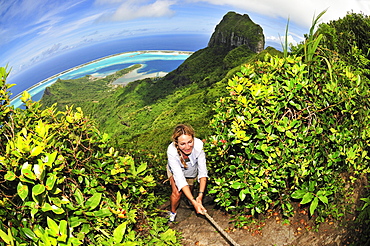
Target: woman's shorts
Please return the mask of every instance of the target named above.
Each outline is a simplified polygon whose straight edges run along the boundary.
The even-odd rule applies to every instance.
[[[186,180],[189,186],[193,186],[196,179],[197,178],[186,178]],[[172,177],[173,175],[171,171],[170,170],[168,165],[166,165],[167,173],[168,178]]]

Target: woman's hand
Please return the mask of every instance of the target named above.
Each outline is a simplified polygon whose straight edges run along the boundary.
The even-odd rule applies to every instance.
[[[202,204],[203,196],[202,194],[199,194],[196,199],[197,202],[201,204]]]
[[[200,214],[204,215],[207,211],[204,207],[201,202],[198,202],[199,198],[198,196],[197,199],[198,200],[193,200],[192,203],[197,213]]]
[[[195,209],[197,213],[201,214],[205,214],[206,210],[203,206],[202,203],[203,194],[201,192],[196,199],[193,196],[190,190],[189,186],[184,186],[182,189],[182,190],[185,195],[191,202]]]

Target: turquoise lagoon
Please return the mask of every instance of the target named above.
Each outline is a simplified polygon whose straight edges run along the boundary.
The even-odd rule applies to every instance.
[[[58,77],[63,80],[74,79],[89,75],[96,77],[104,77],[122,69],[129,67],[135,64],[142,64],[142,67],[124,76],[115,82],[115,84],[126,84],[129,82],[148,77],[161,77],[176,68],[185,60],[190,56],[192,52],[184,51],[137,51],[133,52],[127,52],[109,56],[95,60],[67,70],[42,81],[25,90],[31,95],[33,101],[37,101],[41,99],[45,89],[57,81]],[[16,108],[24,106],[20,99],[22,93],[20,93],[12,99],[11,104]]]

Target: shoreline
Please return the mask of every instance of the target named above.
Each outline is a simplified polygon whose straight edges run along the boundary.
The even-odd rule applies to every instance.
[[[191,55],[195,52],[189,51],[165,50],[140,50],[138,51],[133,51],[123,52],[115,54],[110,55],[93,60],[63,71],[39,82],[24,90],[13,97],[10,101],[10,102],[22,96],[23,92],[26,91],[32,90],[32,89],[59,77],[69,72],[71,72],[80,68],[100,61],[106,59],[113,57],[118,56],[125,54],[134,53],[142,54],[149,53],[158,53],[164,55],[175,55],[180,54],[178,55],[185,54]],[[134,54],[135,57],[138,54]]]
[[[109,85],[116,86],[124,86],[131,82],[148,78],[157,78],[164,77],[167,73],[162,71],[160,72],[150,73],[146,74],[144,73],[140,73],[137,71],[143,67],[143,64],[139,64],[142,66],[134,69],[125,74],[118,78]]]

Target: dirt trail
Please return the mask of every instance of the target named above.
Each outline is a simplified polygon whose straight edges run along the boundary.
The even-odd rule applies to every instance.
[[[206,202],[205,206],[210,216],[216,221],[219,226],[224,229],[233,240],[241,246],[270,246],[295,245],[330,246],[349,245],[344,238],[347,234],[345,228],[336,227],[331,222],[321,226],[317,232],[312,227],[312,221],[307,220],[308,217],[305,210],[299,210],[295,216],[289,220],[290,224],[285,224],[281,217],[277,213],[273,213],[259,225],[255,225],[242,229],[236,229],[230,221],[230,215],[220,211],[212,204]],[[192,208],[186,205],[184,201],[181,202],[176,222],[171,224],[172,228],[182,233],[182,244],[185,246],[195,245],[204,246],[228,246],[232,244],[227,241],[207,219],[205,216],[196,214]]]

